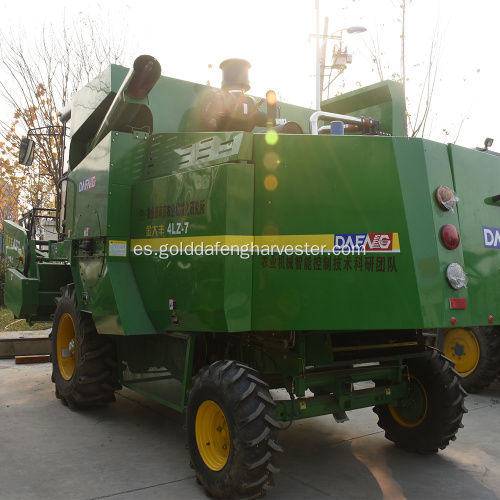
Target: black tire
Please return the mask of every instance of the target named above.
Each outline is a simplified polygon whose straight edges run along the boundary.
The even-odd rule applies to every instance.
[[[62,296],[56,300],[57,305],[51,335],[51,354],[53,369],[52,380],[55,384],[56,397],[72,409],[86,408],[103,405],[115,401],[114,392],[122,388],[118,381],[115,341],[111,337],[98,335],[90,315],[80,313],[77,303],[74,286],[71,284],[61,289]]]
[[[484,327],[458,328],[449,330],[445,333],[443,350],[445,355],[455,363],[455,369],[463,376],[462,384],[466,391],[472,393],[479,392],[489,385],[497,375],[500,367],[500,337],[495,326],[482,326]]]
[[[378,426],[385,430],[385,437],[404,449],[425,454],[436,453],[439,449],[443,449],[452,441],[456,439],[456,434],[459,428],[464,427],[461,423],[463,414],[467,412],[463,403],[464,399],[467,394],[460,384],[460,375],[456,372],[448,359],[438,351],[432,348],[428,348],[423,357],[410,359],[406,362],[411,378],[410,387],[405,406],[398,406],[394,407],[387,405],[376,406],[373,410],[379,417]]]
[[[269,386],[258,377],[258,372],[236,361],[218,361],[203,369],[193,380],[193,387],[189,395],[186,424],[188,446],[192,465],[196,472],[197,480],[209,495],[221,499],[260,498],[273,484],[273,474],[279,471],[275,463],[275,454],[282,451],[278,444],[278,433],[281,427],[275,419],[275,404],[269,392]],[[209,461],[214,455],[215,461]],[[207,425],[200,429],[203,424]]]

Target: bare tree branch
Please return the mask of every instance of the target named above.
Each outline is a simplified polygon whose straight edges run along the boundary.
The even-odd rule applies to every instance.
[[[375,65],[380,79],[383,82],[384,78],[382,63],[382,54],[380,50],[379,38],[378,37],[378,32],[376,32],[376,39],[373,38],[373,36],[370,37],[371,41],[371,45],[368,44],[364,38],[364,44],[370,55],[372,61]]]
[[[406,48],[407,42],[406,35],[407,7],[413,0],[397,0],[392,3],[401,10],[401,16],[398,20],[401,24],[400,37],[401,41],[400,64],[400,73],[393,72],[391,78],[396,81],[400,81],[404,86],[404,135],[414,137],[419,136],[424,137],[432,133],[432,104],[441,65],[440,61],[441,55],[442,37],[438,29],[439,21],[436,22],[427,60],[425,73],[422,83],[418,86],[419,90],[416,95],[416,108],[408,94],[407,84],[418,77],[408,74],[406,56]],[[380,49],[378,39],[372,41],[371,45],[365,45],[381,80],[385,79],[383,69],[390,66],[383,63],[383,54]]]
[[[101,20],[94,20],[80,13],[69,27],[63,13],[61,25],[43,25],[36,44],[28,44],[26,33],[21,31],[16,35],[0,29],[0,97],[11,111],[13,119],[0,119],[0,179],[17,197],[22,210],[41,202],[45,207],[52,203],[55,187],[60,177],[57,137],[40,135],[32,136],[36,143],[36,156],[31,168],[22,167],[16,160],[20,141],[29,129],[60,126],[56,111],[67,105],[75,92],[112,63],[120,63],[127,47],[123,36],[116,39],[109,24],[106,30]],[[5,202],[3,192],[0,201],[0,209],[4,210]]]

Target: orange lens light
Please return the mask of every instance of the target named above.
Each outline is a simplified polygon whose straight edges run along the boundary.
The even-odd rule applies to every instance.
[[[277,97],[275,92],[272,90],[271,90],[266,93],[266,100],[268,105],[275,105],[277,101]]]
[[[435,192],[435,197],[437,202],[439,206],[443,211],[447,211],[452,210],[455,205],[455,196],[453,191],[449,188],[445,186],[439,186]]]

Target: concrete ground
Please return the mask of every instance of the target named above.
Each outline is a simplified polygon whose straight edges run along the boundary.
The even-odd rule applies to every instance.
[[[194,478],[185,444],[183,415],[125,389],[117,393],[117,402],[102,409],[75,413],[56,400],[50,378],[51,364],[15,365],[12,359],[0,360],[0,499],[72,499],[111,499],[115,500],[142,499],[205,499],[205,494]],[[376,424],[376,415],[369,409],[348,412],[350,422],[336,424],[332,416],[294,422],[291,428],[281,433],[280,443],[286,451],[280,457],[281,473],[275,476],[276,486],[266,494],[269,500],[286,499],[454,499],[500,499],[500,382],[496,382],[480,395],[468,396],[466,405],[470,412],[464,417],[465,428],[460,430],[456,441],[439,454],[428,456],[407,453],[386,440]]]

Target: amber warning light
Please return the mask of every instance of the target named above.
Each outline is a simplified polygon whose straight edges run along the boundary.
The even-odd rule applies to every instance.
[[[449,188],[445,186],[439,186],[435,192],[435,197],[438,204],[442,211],[452,211],[456,203],[459,199],[454,191]]]
[[[273,127],[276,125],[277,109],[277,99],[276,94],[273,90],[269,90],[266,94],[267,112],[267,127]]]

